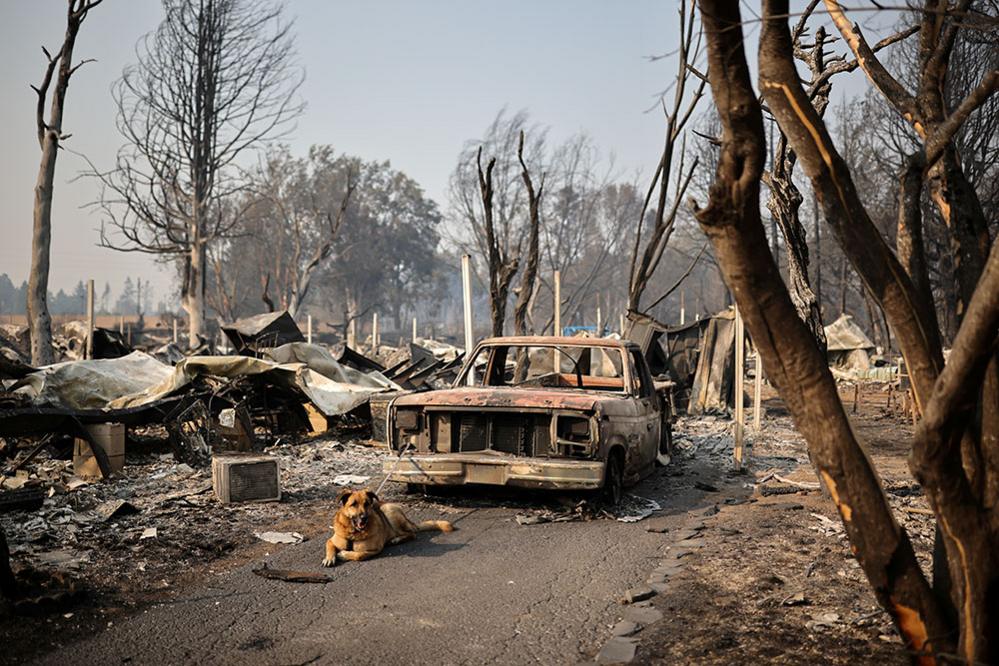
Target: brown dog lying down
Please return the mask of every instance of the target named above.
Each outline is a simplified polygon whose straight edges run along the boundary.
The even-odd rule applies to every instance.
[[[332,527],[334,535],[326,541],[324,566],[332,567],[337,559],[355,561],[367,559],[380,553],[386,545],[393,545],[412,539],[417,532],[437,530],[448,533],[455,529],[450,522],[442,520],[430,520],[415,524],[406,517],[400,504],[381,502],[373,491],[366,489],[354,491],[344,490],[336,498],[340,506],[335,515]]]

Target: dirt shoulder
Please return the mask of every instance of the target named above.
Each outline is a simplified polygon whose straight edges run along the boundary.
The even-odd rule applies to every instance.
[[[818,490],[800,489],[773,479],[774,475],[810,486],[817,480],[808,462],[805,446],[779,401],[771,398],[763,432],[754,436],[747,476],[729,476],[730,483],[719,488],[717,513],[704,517],[702,530],[679,546],[671,545],[665,552],[680,550],[679,565],[652,603],[666,618],[638,633],[637,661],[715,664],[756,662],[845,664],[861,662],[908,663],[888,615],[878,607],[866,579],[852,554],[831,500]],[[875,386],[866,388],[851,419],[884,482],[890,502],[912,538],[924,568],[928,568],[934,526],[921,492],[905,468],[912,425],[884,409],[885,397]],[[843,401],[852,411],[853,387],[843,389]],[[753,493],[745,502],[733,498],[746,491]],[[694,429],[702,427],[699,423],[679,424]],[[784,494],[761,495],[765,492],[792,491]]]

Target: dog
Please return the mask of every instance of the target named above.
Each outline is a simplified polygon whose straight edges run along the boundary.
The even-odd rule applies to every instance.
[[[450,522],[443,520],[429,520],[416,524],[409,520],[404,513],[401,505],[394,503],[382,503],[374,492],[368,489],[358,490],[346,489],[337,496],[339,506],[331,526],[334,534],[326,541],[324,567],[334,566],[336,560],[349,561],[361,561],[377,555],[388,545],[394,545],[414,538],[417,532],[438,530],[447,533],[456,529]]]

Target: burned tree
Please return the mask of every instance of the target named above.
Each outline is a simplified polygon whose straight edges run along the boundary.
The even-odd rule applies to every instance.
[[[486,258],[485,262],[477,262],[480,279],[492,286],[493,278],[481,268],[490,269],[491,244],[499,254],[517,258],[529,234],[530,212],[522,177],[522,168],[517,159],[521,133],[525,136],[523,151],[525,162],[540,163],[544,160],[545,130],[531,125],[528,114],[523,110],[509,116],[504,108],[498,113],[481,138],[467,142],[458,158],[458,162],[450,178],[448,195],[449,215],[455,224],[451,227],[457,232],[448,239],[460,252]],[[490,224],[486,224],[482,184],[485,174],[482,169],[481,152],[491,155],[490,199],[491,203]]]
[[[784,237],[787,257],[787,277],[791,298],[801,319],[807,325],[820,348],[824,350],[826,343],[819,301],[811,287],[808,270],[809,256],[806,231],[799,218],[799,211],[803,198],[794,181],[794,171],[797,157],[781,131],[776,146],[772,146],[770,170],[763,173],[763,181],[769,191],[767,207]],[[831,86],[828,79],[819,80],[825,67],[825,30],[820,26],[815,32],[813,45],[807,51],[802,42],[807,26],[807,20],[820,0],[812,0],[798,21],[792,33],[796,56],[807,63],[815,81],[820,83],[809,97],[821,118],[828,103]]]
[[[939,336],[934,319],[920,304],[915,288],[861,203],[851,174],[804,90],[795,67],[787,0],[765,0],[759,59],[760,83],[765,99],[813,185],[828,224],[871,295],[884,310],[900,343],[923,416],[910,458],[913,472],[926,491],[944,536],[949,575],[948,586],[931,585],[920,568],[905,530],[895,521],[876,474],[851,429],[825,359],[793,305],[768,250],[759,212],[759,184],[765,153],[761,106],[750,82],[737,3],[718,0],[700,0],[707,39],[712,93],[724,126],[722,154],[707,208],[697,211],[698,219],[714,246],[716,257],[762,356],[767,376],[775,383],[809,446],[810,457],[841,515],[854,552],[883,607],[890,613],[908,649],[920,661],[937,662],[956,652],[968,663],[996,661],[999,618],[991,599],[999,583],[996,561],[997,541],[992,499],[995,433],[979,421],[986,363],[994,348],[999,315],[999,250],[994,246],[958,334],[960,350],[944,371]]]
[[[51,216],[56,162],[61,141],[70,137],[62,132],[63,117],[70,78],[87,60],[73,65],[72,58],[78,32],[89,11],[103,0],[69,0],[65,36],[60,50],[53,56],[44,46],[42,49],[48,61],[41,85],[32,87],[37,95],[36,118],[37,136],[42,155],[34,195],[31,267],[28,286],[27,310],[32,362],[35,366],[53,363],[51,320],[47,303],[51,234]],[[45,107],[54,78],[56,83],[51,98],[48,119],[45,115]]]
[[[678,70],[673,85],[673,99],[666,118],[666,136],[662,154],[648,191],[638,223],[629,266],[628,310],[640,311],[642,295],[659,265],[674,227],[680,203],[684,197],[697,163],[696,158],[686,169],[684,162],[686,152],[682,132],[703,94],[707,79],[692,66],[691,60],[699,47],[700,32],[695,30],[693,2],[683,1],[679,6],[680,45],[678,51]],[[659,190],[651,228],[640,257],[643,236],[643,227],[648,208],[657,185]],[[673,173],[673,160],[678,148],[680,157],[672,193],[673,202],[669,203],[670,177]],[[688,99],[686,94],[688,82],[693,75],[699,79],[693,95]]]
[[[958,313],[963,311],[977,283],[988,252],[989,230],[979,199],[964,173],[953,139],[961,124],[999,88],[999,70],[991,69],[973,90],[951,110],[945,95],[945,83],[954,46],[963,26],[973,21],[972,0],[960,0],[953,9],[940,0],[927,2],[919,18],[919,86],[915,93],[908,91],[882,64],[857,25],[851,23],[836,0],[825,0],[826,7],[836,26],[870,80],[899,115],[906,119],[923,143],[926,176],[932,197],[944,221],[950,228],[960,289]]]
[[[235,166],[239,157],[278,136],[303,108],[296,95],[303,75],[294,64],[290,24],[282,20],[281,7],[266,0],[166,0],[166,16],[157,30],[146,37],[139,49],[139,63],[126,69],[114,90],[118,111],[118,128],[126,140],[113,171],[96,174],[104,188],[100,204],[105,217],[102,226],[102,245],[116,250],[148,253],[179,263],[182,275],[181,294],[189,320],[190,345],[197,345],[204,328],[208,247],[231,232],[240,212],[226,203],[245,188]]]
[[[518,147],[518,159],[522,168],[522,178],[528,194],[529,220],[527,259],[520,284],[514,311],[514,331],[516,335],[526,335],[529,308],[536,290],[539,259],[539,247],[540,213],[545,184],[545,174],[542,172],[536,189],[524,157],[524,133],[521,132]]]
[[[309,295],[314,277],[329,262],[359,180],[360,162],[345,156],[336,157],[330,148],[313,146],[307,160],[292,159],[283,148],[269,157],[252,179],[251,205],[254,209],[246,216],[259,224],[241,225],[240,232],[253,234],[256,242],[266,245],[267,249],[260,259],[269,265],[265,274],[262,298],[271,312],[276,308],[269,294],[269,287],[273,280],[281,306],[294,317]],[[216,269],[217,280],[225,280],[224,270]],[[275,248],[274,242],[288,247]],[[221,258],[214,262],[217,267],[222,263]],[[281,231],[274,231],[275,222]]]
[[[496,157],[491,158],[484,172],[482,166],[482,150],[480,146],[477,156],[478,175],[483,211],[483,221],[487,254],[492,335],[499,336],[503,335],[507,301],[510,285],[519,267],[520,242],[513,250],[503,247],[497,237],[493,217],[493,171],[496,165]]]
[[[819,300],[811,286],[808,272],[809,254],[806,231],[800,220],[799,211],[803,198],[794,181],[794,173],[797,157],[782,130],[771,150],[771,169],[763,173],[763,181],[769,191],[767,206],[785,241],[789,292],[801,318],[809,327],[821,349],[826,344]],[[854,71],[858,66],[858,60],[847,61],[844,56],[827,54],[825,47],[834,41],[820,24],[815,30],[810,44],[805,41],[809,31],[807,23],[821,0],[811,0],[799,17],[791,33],[794,57],[807,66],[811,76],[806,90],[808,99],[820,118],[824,117],[831,91],[831,78],[837,74]],[[912,35],[914,30],[908,29],[880,41],[871,49],[876,52]],[[842,279],[841,286],[845,297],[846,280]],[[877,327],[873,313],[870,321]]]

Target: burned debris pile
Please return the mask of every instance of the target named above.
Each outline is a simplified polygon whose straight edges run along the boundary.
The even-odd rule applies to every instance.
[[[253,537],[250,523],[278,515],[265,501],[328,502],[342,485],[365,483],[379,470],[383,453],[370,445],[372,413],[384,408],[390,395],[442,386],[452,381],[461,365],[461,350],[439,343],[370,349],[307,343],[288,313],[269,313],[221,327],[233,352],[216,355],[216,344],[185,351],[164,336],[144,336],[144,343],[134,349],[119,332],[95,329],[93,358],[82,359],[87,330],[65,325],[57,364],[31,368],[17,331],[0,330],[0,594],[18,614],[58,609],[79,596],[79,586],[71,580],[86,572],[88,584],[117,586],[112,570],[157,545],[160,556],[169,550],[182,560],[204,554],[210,559]],[[137,579],[165,563],[152,556],[127,566],[121,576]],[[15,581],[8,560],[8,548],[14,564]]]

